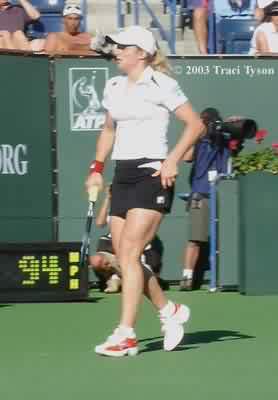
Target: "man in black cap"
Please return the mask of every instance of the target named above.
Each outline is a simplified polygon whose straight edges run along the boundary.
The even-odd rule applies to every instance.
[[[206,133],[184,156],[184,161],[188,162],[192,162],[192,166],[190,176],[190,181],[191,191],[187,209],[189,221],[189,239],[185,247],[183,261],[182,278],[180,282],[180,290],[191,290],[195,288],[195,283],[197,275],[196,268],[201,255],[207,250],[209,235],[209,194],[210,190],[209,181],[209,175],[210,171],[216,171],[218,174],[223,173],[227,173],[228,165],[228,161],[231,153],[228,144],[210,136],[208,126],[213,121],[219,121],[223,119],[215,108],[209,107],[202,111],[201,116],[205,126],[207,127]]]

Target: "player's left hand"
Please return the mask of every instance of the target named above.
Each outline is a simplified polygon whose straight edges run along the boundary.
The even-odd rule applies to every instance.
[[[161,183],[164,189],[168,188],[166,187],[172,187],[175,182],[176,178],[178,174],[178,170],[177,163],[168,159],[166,159],[162,164],[161,169],[157,171],[152,175],[153,177],[160,176],[161,178]]]

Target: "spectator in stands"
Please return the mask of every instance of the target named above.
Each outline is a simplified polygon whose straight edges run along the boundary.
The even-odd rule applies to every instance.
[[[197,43],[198,47],[200,53],[204,55],[208,53],[208,14],[212,11],[213,7],[213,0],[187,0],[187,7],[193,10],[193,28]]]
[[[261,24],[258,26],[253,35],[251,42],[250,54],[252,55],[257,53],[278,53],[278,1],[274,1],[270,4],[264,8],[264,18]]]
[[[5,0],[0,0],[0,48],[8,49],[21,50],[33,50],[33,44],[35,47],[39,44],[36,42],[29,42],[27,38],[24,33],[27,25],[36,20],[39,19],[40,15],[39,11],[27,0],[19,0],[19,5],[13,5]]]
[[[187,0],[187,7],[193,10],[193,28],[197,42],[198,47],[201,54],[208,54],[208,17],[209,13],[215,12],[216,17],[241,18],[247,18],[254,15],[258,20],[262,20],[264,16],[264,8],[271,3],[271,0]]]
[[[237,14],[247,13],[247,15],[250,11],[253,12],[255,8],[255,1],[253,0],[228,0],[229,5],[231,9],[231,10]]]
[[[214,9],[217,19],[218,17],[223,18],[244,19],[253,18],[257,6],[258,0],[214,0]]]
[[[81,9],[78,5],[74,4],[66,4],[66,5],[63,11],[64,23],[64,31],[62,32],[49,33],[46,40],[45,47],[45,52],[49,54],[76,54],[78,55],[83,54],[97,54],[90,49],[91,37],[89,33],[84,32],[80,32],[80,26],[82,15]]]

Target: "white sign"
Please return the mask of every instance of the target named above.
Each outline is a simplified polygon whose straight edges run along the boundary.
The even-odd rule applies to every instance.
[[[69,73],[69,90],[70,112],[70,127],[71,131],[98,131],[102,129],[105,121],[105,111],[102,106],[102,100],[104,88],[108,78],[108,68],[70,68]]]
[[[24,175],[28,173],[28,161],[26,160],[27,152],[27,146],[24,144],[18,144],[14,146],[7,144],[0,144],[0,174],[5,175],[9,174],[18,175]]]

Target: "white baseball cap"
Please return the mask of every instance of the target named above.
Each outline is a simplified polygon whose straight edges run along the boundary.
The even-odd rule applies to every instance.
[[[138,47],[145,51],[151,55],[153,55],[156,53],[157,49],[156,41],[151,31],[147,30],[147,29],[137,25],[133,25],[135,26],[130,26],[118,33],[105,36],[106,40],[113,43],[123,45],[133,45]]]
[[[265,8],[265,11],[266,15],[275,16],[273,15],[277,16],[278,14],[278,1],[273,1],[270,5]]]
[[[259,8],[264,8],[271,4],[273,1],[274,0],[257,0],[257,4]]]
[[[82,11],[80,7],[80,6],[73,4],[69,4],[65,6],[63,10],[63,16],[69,16],[67,15],[75,14],[81,17],[82,17]]]

